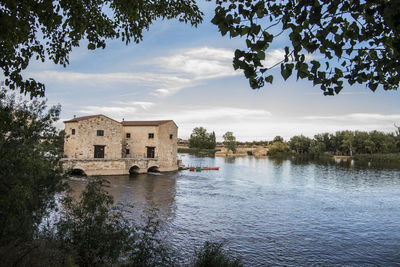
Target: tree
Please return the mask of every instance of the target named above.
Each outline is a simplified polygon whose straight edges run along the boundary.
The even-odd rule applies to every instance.
[[[342,90],[345,80],[351,85],[355,83],[365,84],[374,92],[380,84],[386,90],[396,90],[400,85],[400,0],[378,0],[366,1],[354,0],[332,1],[328,0],[298,1],[287,0],[277,1],[260,1],[216,0],[217,5],[212,22],[217,25],[222,35],[229,33],[231,38],[246,36],[247,50],[236,49],[233,63],[234,68],[243,70],[245,75],[249,80],[250,86],[254,89],[263,87],[267,83],[273,83],[273,77],[268,70],[280,65],[282,77],[286,80],[292,75],[293,71],[297,72],[297,79],[307,79],[320,86],[325,95],[332,95],[337,94]],[[278,36],[289,36],[289,45],[284,48],[284,55],[281,60],[272,66],[264,66],[266,53]],[[308,63],[307,54],[314,54],[313,60]]]
[[[223,142],[225,146],[228,150],[228,151],[230,150],[234,153],[236,153],[237,144],[235,136],[233,136],[233,133],[228,131],[223,136],[224,142]]]
[[[142,30],[147,30],[156,19],[175,19],[196,26],[202,21],[202,13],[197,6],[194,0],[151,1],[141,0],[134,1],[124,0],[91,0],[73,1],[69,0],[49,1],[23,0],[25,1],[2,1],[0,8],[0,65],[6,78],[5,83],[10,89],[18,89],[22,92],[29,93],[31,97],[44,95],[45,85],[31,78],[25,79],[21,74],[23,70],[27,68],[32,59],[44,61],[49,60],[56,64],[65,66],[69,64],[69,55],[73,47],[79,46],[82,40],[87,40],[89,49],[106,48],[106,41],[112,39],[120,39],[128,45],[131,41],[137,43],[143,39]]]
[[[189,139],[189,146],[190,148],[209,149],[214,149],[216,145],[216,141],[215,134],[214,132],[208,134],[206,129],[202,127],[197,127],[195,128],[194,128],[192,133]]]
[[[274,142],[268,146],[268,155],[274,156],[275,155],[287,152],[288,149],[286,148],[288,147],[287,144],[279,141],[275,141],[277,142]]]
[[[289,145],[290,149],[294,151],[298,154],[308,153],[309,151],[310,146],[311,142],[311,139],[302,135],[298,136],[296,136],[292,137],[289,141]]]
[[[275,137],[272,142],[284,142],[284,141],[283,137],[279,136],[275,136]]]
[[[57,162],[61,156],[60,139],[64,139],[53,125],[58,119],[61,107],[57,106],[47,109],[44,101],[34,100],[30,102],[16,100],[14,95],[8,96],[3,89],[0,93],[0,209],[0,246],[12,241],[17,243],[32,239],[37,231],[43,217],[48,213],[48,209],[54,206],[54,194],[61,191],[63,187],[61,181],[61,170]]]

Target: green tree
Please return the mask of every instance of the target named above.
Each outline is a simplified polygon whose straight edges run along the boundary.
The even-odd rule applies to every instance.
[[[296,136],[292,137],[289,141],[289,145],[290,149],[294,151],[298,154],[308,153],[309,151],[310,146],[311,142],[311,139],[302,135],[298,136]]]
[[[309,149],[309,153],[315,156],[317,156],[325,152],[326,152],[326,142],[325,138],[326,136],[322,134],[319,134],[315,135],[313,140],[311,140]]]
[[[109,184],[107,180],[99,178],[95,178],[89,182],[85,189],[81,194],[79,200],[75,201],[67,194],[62,201],[63,205],[62,216],[56,224],[55,233],[61,251],[71,256],[73,262],[81,266],[107,266],[117,264],[122,264],[121,260],[130,266],[165,266],[170,265],[170,258],[166,247],[158,237],[159,229],[160,231],[159,222],[154,212],[148,216],[144,226],[139,226],[126,218],[123,214],[129,212],[122,205],[114,205],[113,197],[105,190]]]
[[[288,147],[286,143],[278,141],[274,142],[268,146],[268,155],[274,156],[275,155],[287,152],[288,148],[287,150]]]
[[[354,151],[354,139],[355,137],[354,132],[350,131],[344,131],[343,133],[343,137],[341,147],[343,152],[352,156]]]
[[[236,153],[237,144],[235,135],[234,137],[233,134],[234,133],[227,131],[223,136],[224,142],[223,142],[225,146],[228,150],[228,151],[230,150],[234,153]]]
[[[61,170],[57,162],[61,156],[60,140],[62,137],[53,125],[58,119],[61,107],[57,106],[47,109],[44,101],[34,100],[29,102],[16,100],[15,96],[8,96],[3,89],[0,93],[0,209],[0,245],[4,245],[11,241],[16,243],[31,240],[37,232],[42,219],[54,205],[54,194],[61,191],[63,187],[61,181]]]
[[[385,90],[398,89],[400,81],[400,0],[380,0],[364,1],[354,0],[332,1],[328,0],[298,1],[285,0],[279,1],[262,1],[216,0],[217,5],[212,22],[217,25],[222,35],[229,33],[231,38],[239,37],[245,37],[247,49],[236,49],[233,63],[234,68],[243,70],[253,89],[260,88],[266,83],[272,83],[273,77],[268,70],[280,65],[282,77],[286,80],[295,72],[298,79],[307,79],[320,86],[325,95],[333,95],[339,93],[343,89],[343,82],[364,84],[374,91],[381,84]],[[289,45],[284,48],[284,57],[273,66],[264,66],[265,54],[275,41],[279,44],[280,40],[277,36],[289,36]],[[309,63],[307,59],[308,54],[316,54]]]
[[[202,127],[198,127],[194,128],[192,133],[189,139],[189,146],[190,148],[209,149],[214,149],[216,145],[216,141],[215,134],[214,132],[210,133],[208,133],[206,129]]]
[[[284,142],[284,141],[283,137],[279,136],[275,136],[272,142]]]
[[[137,43],[143,39],[143,31],[148,29],[153,22],[158,19],[175,19],[196,26],[202,21],[202,13],[193,0],[152,1],[140,0],[133,1],[125,0],[91,0],[73,1],[69,0],[49,1],[23,0],[25,1],[2,1],[0,8],[0,65],[6,78],[5,83],[11,89],[18,89],[22,92],[28,93],[32,96],[43,96],[45,91],[45,85],[31,78],[25,79],[22,75],[22,71],[27,68],[32,59],[44,61],[49,60],[56,64],[65,66],[69,64],[69,54],[74,47],[80,46],[83,40],[88,42],[88,49],[106,48],[106,40],[119,39],[128,44],[132,41]]]

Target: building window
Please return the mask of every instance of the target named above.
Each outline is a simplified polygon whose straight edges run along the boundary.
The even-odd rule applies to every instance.
[[[130,133],[126,133],[126,138],[130,138],[131,136],[131,134]]]
[[[154,133],[149,133],[148,136],[149,139],[153,139],[154,137]]]
[[[72,129],[71,134],[74,135],[75,135],[75,129]]]
[[[128,149],[126,149],[126,153],[127,155],[130,154],[130,150]]]
[[[169,137],[171,139],[173,139],[173,134],[170,134]]]
[[[104,136],[104,130],[97,130],[97,136]]]

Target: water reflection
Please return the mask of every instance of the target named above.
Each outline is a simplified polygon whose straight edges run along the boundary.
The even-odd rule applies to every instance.
[[[122,176],[108,176],[104,178],[110,182],[109,188],[107,186],[107,190],[114,198],[114,202],[119,203],[132,205],[135,207],[134,211],[135,211],[134,215],[139,217],[148,210],[152,208],[155,208],[159,210],[159,216],[164,220],[170,220],[174,218],[176,210],[176,204],[175,200],[176,190],[176,181],[174,174],[170,175],[142,174],[139,174],[130,176],[126,175]],[[87,182],[75,179],[68,182],[73,191],[73,197],[77,198],[84,188]]]
[[[327,160],[279,159],[244,157],[236,158],[206,157],[200,158],[189,155],[181,157],[186,166],[218,166],[221,170],[195,172],[185,171],[169,174],[107,177],[111,184],[110,191],[117,201],[134,204],[139,213],[144,209],[155,204],[160,207],[160,214],[166,222],[165,233],[172,248],[179,253],[182,265],[186,263],[188,258],[193,252],[193,247],[209,240],[225,240],[230,248],[242,257],[246,266],[264,266],[273,265],[296,266],[325,265],[347,265],[352,266],[375,265],[390,266],[400,262],[400,224],[400,209],[398,205],[400,198],[400,169],[363,167],[356,163],[352,166],[344,162],[337,164]],[[85,183],[81,181],[71,181],[71,187],[81,191]]]

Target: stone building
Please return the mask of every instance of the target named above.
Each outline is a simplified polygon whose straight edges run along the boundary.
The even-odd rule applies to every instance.
[[[78,117],[64,122],[66,136],[64,144],[64,157],[62,161],[65,169],[71,169],[81,171],[88,175],[116,175],[134,173],[144,173],[150,171],[174,171],[178,169],[177,162],[177,136],[178,126],[171,120],[149,121],[125,121],[119,122],[103,115],[93,115],[91,116]]]

